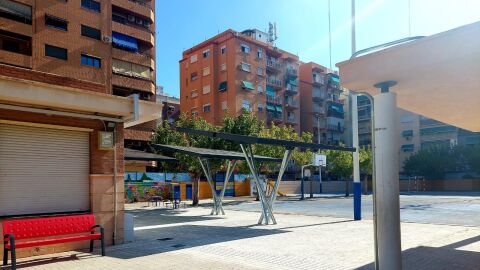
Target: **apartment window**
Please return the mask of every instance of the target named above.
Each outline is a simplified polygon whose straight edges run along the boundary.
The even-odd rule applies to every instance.
[[[45,44],[45,56],[48,56],[64,60],[67,60],[68,58],[67,49],[62,48],[50,45]]]
[[[250,53],[250,47],[248,45],[244,44],[242,44],[241,47],[241,51],[245,53]]]
[[[262,59],[263,57],[263,50],[259,48],[257,50],[257,57],[258,59]]]
[[[263,68],[259,67],[257,69],[257,75],[263,76],[261,75],[265,74],[263,72]]]
[[[31,37],[21,35],[14,33],[9,32],[0,30],[0,50],[4,50],[7,51],[31,56],[32,47],[31,44]]]
[[[242,108],[247,110],[250,111],[250,101],[248,100],[243,100],[242,103]]]
[[[202,70],[202,75],[205,76],[209,75],[210,73],[210,67],[207,67]]]
[[[45,15],[45,24],[46,26],[60,30],[67,31],[68,29],[68,22],[65,20],[61,18],[56,17],[49,15]]]
[[[81,26],[81,35],[87,37],[99,40],[101,39],[101,31],[97,29],[88,26],[82,25]]]
[[[203,58],[208,58],[210,52],[209,48],[208,50],[203,51]]]
[[[192,74],[191,72],[191,81],[193,81],[197,80],[198,76],[197,72],[193,72]]]
[[[263,93],[264,91],[263,86],[262,85],[258,85],[257,88],[257,92],[259,93]]]
[[[264,108],[263,104],[259,103],[257,108],[258,110],[258,112],[263,112]]]
[[[203,112],[205,113],[209,113],[211,110],[211,105],[210,104],[207,104],[203,105]]]
[[[101,68],[101,59],[99,58],[84,54],[82,54],[81,57],[81,64],[84,65],[93,67],[97,68]]]
[[[227,90],[227,81],[224,81],[220,83],[219,86],[219,92],[222,92]]]
[[[241,64],[241,68],[243,71],[250,72],[250,64],[242,62]]]
[[[191,96],[192,98],[196,98],[198,96],[198,92],[196,89],[191,91]]]
[[[0,3],[1,8],[0,9],[0,17],[6,18],[12,20],[23,23],[32,25],[32,10],[31,6],[9,0],[2,0]]]
[[[151,80],[152,76],[150,67],[145,66],[125,61],[116,59],[112,59],[112,71],[113,73],[132,77],[138,78],[140,79]]]
[[[195,54],[191,56],[190,59],[190,63],[194,63],[197,62],[197,54]]]
[[[192,116],[198,116],[198,112],[196,108],[192,108],[191,111]]]
[[[225,45],[221,47],[221,53],[222,55],[225,54],[226,50],[226,46]]]
[[[210,93],[211,88],[210,85],[204,85],[202,90],[203,94],[207,94]]]
[[[221,65],[220,70],[222,71],[226,71],[226,64],[224,63],[222,64]]]
[[[96,1],[92,0],[82,0],[81,3],[81,7],[93,11],[100,13],[101,11],[100,3]]]

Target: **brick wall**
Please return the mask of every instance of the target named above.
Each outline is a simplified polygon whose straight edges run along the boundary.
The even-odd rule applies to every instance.
[[[113,150],[98,150],[98,131],[104,131],[104,124],[99,120],[85,119],[41,114],[0,109],[0,119],[7,120],[65,126],[94,129],[90,134],[90,179],[86,179],[90,184],[91,206],[91,212],[97,217],[97,223],[105,225],[106,239],[107,244],[111,244],[112,240],[114,219],[114,192],[113,177],[114,157]],[[124,192],[123,179],[124,166],[123,159],[123,124],[120,124],[117,129],[117,156],[116,160],[117,164],[117,176],[116,180],[117,186],[117,208],[118,212],[117,223],[117,243],[121,243],[123,239]],[[88,241],[82,242],[54,245],[37,248],[27,248],[18,250],[18,257],[22,257],[59,252],[76,249],[86,249],[88,246]],[[0,249],[1,256],[4,249]]]

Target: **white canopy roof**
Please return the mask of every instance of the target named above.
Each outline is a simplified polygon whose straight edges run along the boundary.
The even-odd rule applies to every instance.
[[[353,91],[366,92],[375,95],[379,93],[379,89],[373,88],[374,84],[389,80],[397,81],[397,85],[392,87],[389,91],[397,93],[398,107],[408,110],[415,113],[471,131],[480,132],[480,21],[451,30],[410,42],[395,46],[336,64],[339,68],[342,86]]]

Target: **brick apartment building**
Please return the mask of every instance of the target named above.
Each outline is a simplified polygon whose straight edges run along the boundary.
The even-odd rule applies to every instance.
[[[299,74],[300,82],[300,105],[301,127],[301,132],[311,132],[314,136],[314,142],[333,144],[337,145],[344,142],[344,137],[343,135],[345,126],[344,117],[344,100],[341,96],[343,91],[339,83],[339,79],[335,72],[314,62],[300,64]]]
[[[21,216],[54,215],[68,213],[94,213],[99,223],[105,226],[107,243],[123,241],[123,204],[124,140],[130,136],[128,130],[140,130],[133,139],[146,139],[161,113],[161,108],[155,103],[154,42],[154,1],[113,0],[109,1],[79,0],[62,1],[52,0],[1,0],[0,5],[0,142],[0,220]],[[25,256],[73,249],[87,246],[81,243],[46,246],[39,249],[21,249],[18,256]]]
[[[253,29],[240,32],[227,30],[183,52],[183,56],[179,63],[180,69],[180,97],[181,111],[201,116],[211,123],[220,125],[227,114],[238,115],[244,109],[254,112],[259,118],[267,123],[272,123],[290,125],[298,132],[300,131],[300,122],[298,84],[298,74],[299,60],[297,56],[275,47],[272,40],[267,33]]]

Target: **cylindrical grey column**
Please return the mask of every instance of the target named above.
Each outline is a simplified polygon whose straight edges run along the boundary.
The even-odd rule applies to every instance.
[[[402,270],[401,245],[400,216],[399,201],[399,134],[397,123],[396,94],[388,92],[374,96],[375,141],[376,197],[377,227],[378,261],[378,268],[381,270]]]

